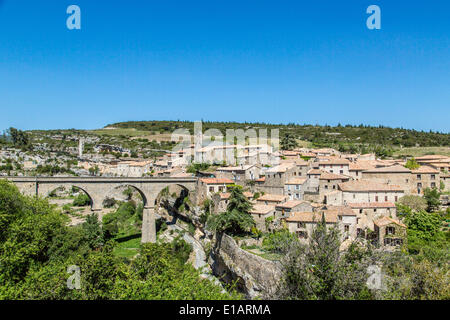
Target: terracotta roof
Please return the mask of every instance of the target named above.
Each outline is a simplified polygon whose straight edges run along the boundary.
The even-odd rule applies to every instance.
[[[424,155],[426,156],[415,157],[415,160],[433,160],[444,159],[448,159],[449,157],[441,155]]]
[[[339,215],[346,216],[354,216],[357,214],[355,213],[354,213],[351,207],[347,206],[327,206],[327,209],[323,211],[327,214],[328,213],[335,213]]]
[[[261,196],[256,200],[259,201],[267,201],[278,202],[282,202],[286,200],[286,196],[282,195],[270,194],[265,194]]]
[[[405,228],[407,228],[408,227],[399,221],[394,219],[393,219],[389,217],[384,216],[379,219],[375,221],[374,220],[374,224],[378,226],[379,227],[388,225],[392,223],[394,223],[401,226]]]
[[[439,172],[440,171],[435,168],[430,166],[424,166],[426,165],[422,166],[421,166],[417,169],[412,170],[412,173],[417,174],[428,174],[426,173],[433,174],[438,174]]]
[[[396,207],[394,203],[390,202],[368,202],[364,203],[351,203],[348,205],[352,208],[394,208]]]
[[[305,152],[301,153],[302,156],[307,157],[316,157],[316,154],[314,153],[308,152]]]
[[[271,205],[258,204],[254,204],[252,209],[249,212],[252,214],[267,214],[275,210],[275,206]]]
[[[286,170],[295,166],[295,163],[293,162],[289,162],[287,163],[283,163],[281,164],[268,169],[268,170],[264,171],[267,173],[277,173],[286,172]]]
[[[231,194],[232,193],[220,193],[220,197],[222,201],[223,200],[229,199],[229,198]]]
[[[248,198],[249,198],[253,197],[253,193],[248,191],[244,191],[246,192],[243,192],[243,195]]]
[[[321,175],[322,171],[318,169],[311,169],[306,173],[309,175]]]
[[[261,178],[256,179],[253,181],[258,182],[264,182],[265,181],[265,177],[261,177]]]
[[[373,167],[367,164],[360,163],[356,162],[357,163],[350,163],[349,166],[349,170],[352,171],[359,171],[368,170],[372,168],[374,168]]]
[[[379,183],[371,182],[373,181],[361,180],[353,180],[355,181],[350,181],[338,184],[340,190],[345,191],[367,192],[368,191],[403,191],[405,190],[398,185],[391,185]]]
[[[364,171],[366,173],[411,173],[411,170],[400,165],[396,165],[392,166],[386,167],[375,168]]]
[[[293,178],[291,179],[284,184],[291,185],[299,185],[304,183],[305,181],[306,183],[306,178]]]
[[[201,178],[200,181],[206,184],[233,184],[234,182],[233,180],[224,178]]]
[[[346,159],[328,159],[330,160],[323,161],[319,161],[319,166],[324,165],[349,165],[350,162]]]
[[[322,218],[322,213],[314,212],[291,212],[290,216],[285,220],[288,222],[320,222]],[[329,223],[336,223],[337,221],[337,214],[333,213],[325,213],[325,221]]]
[[[243,171],[247,170],[252,167],[254,166],[252,165],[243,165],[245,166],[241,166],[225,167],[219,167],[215,170],[218,171]]]
[[[349,180],[349,177],[341,175],[331,173],[324,171],[323,170],[319,179],[322,180]]]
[[[281,204],[276,205],[277,208],[290,208],[290,209],[305,202],[306,201],[298,200],[290,200],[286,202]]]

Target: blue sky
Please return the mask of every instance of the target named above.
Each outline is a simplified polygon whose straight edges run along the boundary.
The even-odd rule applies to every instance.
[[[215,0],[165,1],[59,0],[50,1],[0,0],[0,130],[12,126],[23,129],[75,128],[89,129],[102,127],[110,123],[131,120],[179,120],[260,121],[276,123],[365,124],[450,132],[450,1],[376,1],[315,1]],[[66,9],[71,3],[81,7],[81,30],[67,30],[66,25]],[[366,9],[371,3],[381,7],[381,30],[368,30],[366,26]]]

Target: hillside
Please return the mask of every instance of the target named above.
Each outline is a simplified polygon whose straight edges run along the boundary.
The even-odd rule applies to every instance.
[[[334,127],[328,126],[289,124],[252,123],[224,122],[202,122],[203,130],[214,128],[219,129],[225,135],[225,129],[265,128],[270,129],[280,128],[280,139],[287,133],[291,134],[300,141],[307,142],[300,144],[315,147],[332,147],[344,152],[361,153],[374,152],[381,156],[400,155],[404,156],[413,155],[432,154],[438,152],[442,154],[450,154],[450,133],[428,132],[399,128],[391,128],[383,126],[374,127],[362,125],[356,126],[347,125],[343,126],[339,125]],[[194,123],[189,121],[129,121],[107,125],[101,134],[114,134],[114,132],[121,132],[125,135],[134,129],[131,135],[147,135],[153,137],[164,136],[166,140],[170,133],[179,128],[187,128],[193,134]]]

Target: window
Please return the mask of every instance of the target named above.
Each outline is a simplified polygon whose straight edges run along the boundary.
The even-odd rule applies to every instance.
[[[356,170],[356,176],[360,175],[359,174],[358,170],[357,172]]]
[[[340,170],[340,174],[343,174],[343,170]]]
[[[214,192],[214,187],[210,186],[209,188],[209,192]]]
[[[386,235],[395,235],[395,228],[391,226],[387,226],[389,227],[386,227]]]
[[[417,176],[418,181],[419,180],[421,180],[421,175],[419,173]]]
[[[395,196],[395,202],[399,201],[398,200],[398,196]]]
[[[363,209],[359,209],[359,213],[362,214],[363,213]]]
[[[409,179],[406,179],[406,183],[410,182],[409,181]]]
[[[431,184],[431,188],[435,188],[436,186],[436,185],[433,181]]]
[[[388,200],[388,196],[385,196],[385,202],[389,201]]]
[[[422,183],[417,183],[417,188],[422,188]]]
[[[345,225],[344,228],[344,232],[349,232],[349,225]]]
[[[375,196],[375,201],[378,202],[379,201],[378,196]]]
[[[323,186],[326,188],[324,189],[328,189],[328,185]]]
[[[297,228],[305,228],[306,226],[304,222],[298,222],[297,224]]]
[[[297,231],[296,233],[298,237],[299,238],[303,239],[307,239],[308,235],[307,237],[307,232],[303,231]]]
[[[330,170],[330,173],[333,173],[333,170]]]
[[[219,192],[222,192],[224,188],[223,186],[219,186]]]
[[[433,173],[431,176],[431,180],[435,180],[435,175]]]

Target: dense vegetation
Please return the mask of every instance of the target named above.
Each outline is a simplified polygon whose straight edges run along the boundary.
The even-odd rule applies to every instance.
[[[67,227],[67,217],[56,210],[46,200],[23,196],[14,185],[1,179],[0,189],[0,299],[220,299],[239,298],[234,294],[228,294],[208,280],[201,279],[197,271],[187,262],[186,246],[177,244],[166,243],[141,245],[138,256],[133,259],[120,258],[114,254],[115,241],[105,239],[105,235],[96,215],[91,215],[83,225]],[[72,274],[67,271],[72,266],[80,267],[80,289],[69,289],[67,281]]]

